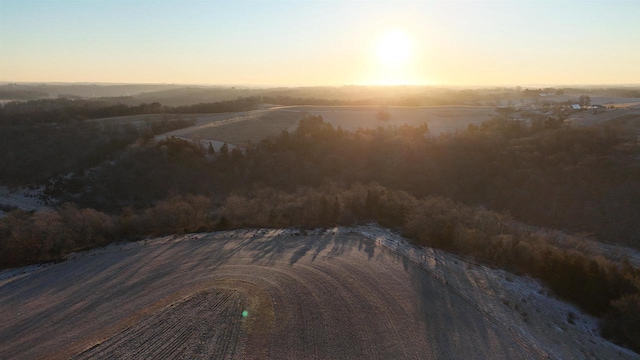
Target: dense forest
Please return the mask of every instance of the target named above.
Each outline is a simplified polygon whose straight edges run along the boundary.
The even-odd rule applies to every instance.
[[[146,236],[251,226],[270,227],[315,227],[353,224],[374,221],[397,230],[417,244],[436,247],[543,280],[557,295],[577,304],[590,313],[602,317],[604,334],[639,351],[640,272],[627,262],[607,258],[584,251],[578,240],[562,242],[527,224],[583,233],[602,241],[639,247],[640,180],[639,149],[636,136],[612,127],[572,127],[555,118],[534,120],[530,123],[498,117],[481,125],[441,136],[431,136],[428,126],[406,126],[349,132],[333,127],[318,117],[303,118],[296,130],[241,149],[213,151],[198,143],[172,138],[154,142],[152,134],[186,124],[167,122],[155,129],[120,126],[105,128],[75,119],[56,123],[41,121],[34,109],[32,119],[19,122],[3,116],[0,125],[14,133],[2,133],[4,180],[20,179],[19,184],[42,181],[46,186],[45,193],[59,200],[62,206],[33,213],[13,211],[0,221],[0,266],[16,266],[42,261],[60,261],[69,253],[123,239],[135,239]],[[233,106],[252,106],[239,99]],[[27,149],[20,155],[15,149]]]
[[[177,107],[168,107],[155,103],[132,106],[91,100],[51,99],[23,102],[13,102],[0,107],[0,166],[3,170],[0,174],[0,184],[12,186],[22,186],[45,182],[56,176],[72,173],[81,173],[108,160],[114,159],[128,146],[139,140],[149,140],[155,135],[193,125],[194,121],[170,114],[215,113],[251,110],[257,108],[258,100],[250,97],[237,100]],[[125,123],[95,122],[84,121],[89,119],[142,114],[167,114],[160,119],[146,121],[143,127]]]
[[[104,163],[89,173],[67,178],[68,190],[60,182],[56,193],[65,194],[76,203],[114,212],[124,206],[145,207],[171,193],[190,193],[224,197],[233,191],[244,191],[258,184],[289,191],[299,186],[317,186],[327,179],[345,185],[374,182],[393,189],[404,190],[417,197],[436,195],[510,214],[515,218],[536,225],[592,234],[601,241],[636,246],[640,226],[634,215],[640,213],[640,168],[637,161],[638,152],[634,136],[608,127],[565,127],[560,120],[545,120],[528,126],[521,122],[497,118],[478,127],[472,125],[465,131],[433,137],[426,126],[363,130],[352,133],[337,129],[317,118],[309,118],[301,122],[296,134],[284,133],[280,136],[229,154],[218,154],[214,160],[199,145],[176,139],[130,148],[115,162]]]
[[[159,103],[144,103],[137,105],[129,105],[102,100],[96,100],[70,99],[66,98],[34,100],[26,102],[11,102],[0,107],[0,125],[20,125],[40,123],[57,124],[81,121],[89,119],[95,119],[130,115],[153,114],[183,114],[206,113],[218,113],[244,111],[256,109],[260,102],[260,98],[250,97],[227,101],[195,104],[187,106],[165,106]]]

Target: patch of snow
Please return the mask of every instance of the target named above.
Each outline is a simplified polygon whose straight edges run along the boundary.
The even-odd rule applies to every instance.
[[[616,345],[601,337],[597,318],[584,313],[576,307],[553,297],[540,282],[529,277],[516,275],[506,271],[477,264],[441,250],[417,247],[408,243],[406,239],[390,230],[374,225],[367,225],[350,228],[343,228],[342,231],[359,234],[374,241],[378,244],[410,260],[427,272],[435,279],[452,289],[480,311],[486,314],[502,327],[514,333],[526,343],[538,349],[552,358],[560,359],[575,356],[575,348],[581,349],[584,358],[638,358],[638,354],[628,349]]]
[[[374,224],[360,226],[305,230],[296,228],[276,229],[244,229],[216,232],[167,236],[130,242],[113,243],[107,246],[69,255],[66,259],[71,260],[108,252],[124,251],[145,246],[156,246],[173,242],[201,240],[204,236],[210,239],[226,239],[230,238],[249,239],[256,237],[273,238],[284,236],[317,235],[341,235],[356,234],[364,237],[410,261],[464,299],[498,326],[513,333],[523,343],[554,359],[577,358],[576,349],[582,354],[579,358],[592,359],[638,359],[640,356],[632,351],[616,345],[601,337],[599,332],[598,319],[584,313],[574,306],[553,297],[540,282],[531,278],[484,266],[437,249],[414,246],[399,234]],[[28,276],[52,264],[42,264],[0,271],[0,286],[17,277]]]
[[[39,210],[46,207],[45,203],[41,199],[43,187],[39,187],[34,189],[25,188],[11,189],[6,186],[0,186],[0,205],[11,207],[15,207],[22,210],[29,211]]]
[[[0,270],[0,286],[15,279],[30,275],[41,271],[51,265],[53,263],[45,263],[39,264],[26,266],[17,268],[13,268],[2,270]]]

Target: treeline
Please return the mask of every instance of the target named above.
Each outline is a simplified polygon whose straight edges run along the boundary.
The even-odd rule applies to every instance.
[[[179,119],[169,120],[165,119],[150,122],[142,126],[116,123],[106,124],[91,122],[48,124],[0,123],[0,181],[1,185],[16,186],[45,183],[54,184],[67,178],[71,172],[80,177],[86,171],[116,157],[130,145],[137,141],[147,141],[157,134],[193,125],[195,121]]]
[[[463,100],[441,99],[429,97],[419,97],[413,96],[394,98],[372,98],[366,99],[346,100],[319,98],[299,98],[279,95],[281,96],[260,96],[261,103],[288,106],[378,106],[416,106],[457,105],[467,103]]]
[[[66,180],[70,173],[82,175],[85,171],[117,156],[128,146],[138,140],[147,142],[155,135],[193,125],[195,120],[169,117],[145,122],[143,126],[123,123],[104,123],[88,122],[83,120],[95,118],[127,115],[164,113],[169,114],[212,112],[229,112],[256,109],[258,98],[245,98],[236,100],[180,107],[166,107],[156,103],[131,106],[88,100],[50,99],[10,103],[0,107],[0,184],[12,186],[22,186],[38,183],[48,182],[55,185]],[[50,195],[58,196],[59,191],[50,191]]]
[[[7,86],[0,86],[0,99],[5,100],[32,100],[40,98],[47,97],[49,94],[39,91],[30,90],[12,89],[8,89]]]
[[[152,114],[180,114],[213,113],[245,111],[257,109],[260,99],[256,97],[247,97],[234,100],[198,104],[186,106],[165,106],[157,102],[134,105],[127,105],[104,100],[90,100],[78,99],[74,100],[65,98],[35,100],[24,102],[10,102],[0,108],[0,124],[38,124],[42,123],[55,124],[83,121],[83,120],[133,115]]]
[[[174,234],[199,231],[213,230],[212,205],[211,200],[202,196],[185,195],[160,201],[150,208],[138,211],[128,208],[123,209],[119,215],[111,215],[89,208],[78,208],[75,204],[66,203],[53,210],[47,209],[34,212],[27,212],[20,210],[14,210],[5,217],[0,219],[0,268],[18,266],[49,261],[63,261],[68,254],[125,239],[134,239],[148,235]]]
[[[110,212],[116,212],[124,207],[143,208],[151,206],[157,201],[164,199],[172,194],[187,194],[187,193],[224,196],[221,186],[239,176],[232,169],[226,169],[224,164],[233,161],[228,153],[219,152],[217,156],[220,161],[212,161],[207,155],[207,150],[198,143],[175,138],[168,138],[163,140],[129,148],[112,162],[104,163],[89,173],[67,178],[47,187],[46,192],[53,192],[63,201],[74,201],[84,207],[91,207]]]
[[[328,98],[304,97],[306,98],[279,95],[275,96],[264,95],[259,97],[261,103],[289,106],[310,106],[371,106],[431,106],[460,105],[479,105],[480,101],[494,100],[494,97],[480,96],[475,93],[462,91],[458,93],[437,96],[429,95],[411,95],[392,97],[384,97],[386,96],[367,98],[346,100],[342,99]]]
[[[113,217],[93,209],[80,209],[72,204],[66,204],[54,210],[43,210],[32,213],[19,210],[12,211],[5,217],[0,219],[0,263],[2,267],[11,267],[42,262],[64,260],[65,256],[72,252],[104,245],[115,240],[116,230],[116,223]]]
[[[300,98],[288,96],[279,95],[277,96],[261,96],[260,98],[262,103],[269,104],[288,106],[300,106],[304,105],[327,106],[333,106],[356,105],[355,102],[359,101],[352,101],[331,99],[321,98]]]
[[[52,177],[65,176],[70,172],[80,173],[112,157],[137,139],[140,135],[139,131],[131,126],[117,126],[101,127],[96,124],[83,123],[74,125],[68,124],[49,126],[45,125],[33,126],[0,126],[0,184],[11,186],[23,186],[34,183],[41,183],[49,181]]]
[[[389,188],[407,191],[417,197],[437,195],[465,203],[485,206],[531,224],[575,232],[591,233],[601,241],[638,246],[640,202],[640,167],[637,162],[638,147],[633,136],[609,127],[567,127],[558,119],[537,120],[530,124],[502,119],[496,119],[457,133],[431,136],[426,125],[419,127],[406,126],[388,129],[360,130],[353,133],[334,128],[320,119],[311,117],[301,121],[295,134],[286,133],[225,157],[219,154],[212,158],[197,144],[175,140],[170,144],[155,144],[126,150],[115,163],[104,164],[94,172],[72,179],[82,191],[61,191],[76,194],[73,199],[80,204],[106,210],[116,210],[124,206],[145,207],[169,194],[190,192],[223,198],[231,191],[246,190],[258,183],[286,191],[299,186],[318,186],[326,179],[344,184],[376,182]]]
[[[638,323],[629,320],[638,318],[640,272],[625,261],[618,262],[584,252],[584,245],[578,238],[560,244],[543,231],[534,231],[509,217],[492,211],[460,204],[444,198],[430,196],[419,199],[403,191],[393,190],[375,184],[344,187],[330,182],[318,187],[302,187],[288,192],[266,187],[257,187],[243,194],[231,194],[216,207],[209,197],[189,195],[169,197],[146,209],[125,208],[120,214],[111,216],[92,209],[80,209],[68,203],[55,210],[45,210],[30,214],[16,210],[0,221],[0,265],[15,266],[39,261],[62,260],[68,253],[103,244],[118,239],[133,239],[148,235],[159,235],[244,227],[265,227],[278,228],[294,226],[309,228],[356,224],[375,221],[384,226],[397,229],[416,244],[438,248],[521,274],[526,274],[542,280],[559,296],[576,304],[588,312],[602,318],[603,332],[618,342],[639,351]]]
[[[564,88],[563,90],[568,93],[583,93],[592,95],[603,96],[619,97],[640,98],[640,88],[636,87],[620,87],[618,88]]]
[[[242,98],[239,98],[235,100],[223,101],[207,103],[202,103],[191,105],[171,107],[163,107],[163,109],[166,113],[179,114],[213,113],[231,112],[235,112],[253,110],[257,109],[259,104],[262,103],[259,97],[246,97]]]
[[[76,100],[65,98],[58,98],[54,99],[43,99],[24,102],[11,102],[6,104],[0,108],[0,124],[5,125],[17,125],[54,124],[60,125],[70,123],[76,123],[84,120],[97,118],[119,116],[158,113],[162,107],[160,104],[156,103],[131,106],[120,104],[115,104],[99,100]]]

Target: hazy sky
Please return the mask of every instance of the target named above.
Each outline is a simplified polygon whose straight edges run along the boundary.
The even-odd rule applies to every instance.
[[[332,85],[393,83],[459,85],[553,84],[640,84],[640,1],[344,1],[113,1],[106,0],[62,1],[0,0],[0,81],[121,82],[262,85]]]

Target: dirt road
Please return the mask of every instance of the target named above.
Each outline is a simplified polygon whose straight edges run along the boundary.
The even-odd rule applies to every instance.
[[[164,238],[143,243],[120,245],[81,254],[76,258],[0,284],[0,355],[9,359],[64,358],[172,358],[325,359],[533,359],[545,356],[450,288],[399,255],[358,234],[295,236],[266,231],[240,231],[205,234],[176,239]]]

